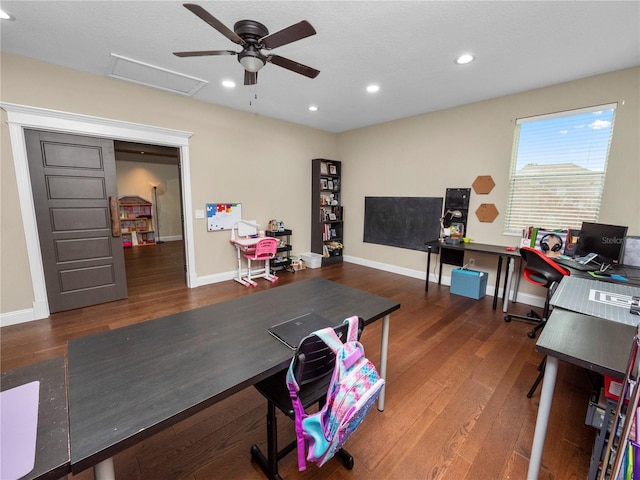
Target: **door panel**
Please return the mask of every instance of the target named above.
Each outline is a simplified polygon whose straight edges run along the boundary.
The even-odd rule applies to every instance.
[[[117,196],[117,190],[113,142],[109,140],[55,133],[25,130],[28,159],[50,312],[62,311],[126,298],[127,292],[124,259],[120,237],[112,235],[109,203],[109,196]]]

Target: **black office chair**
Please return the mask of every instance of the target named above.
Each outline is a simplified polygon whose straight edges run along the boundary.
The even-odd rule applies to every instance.
[[[302,340],[294,355],[295,360],[294,369],[295,378],[300,388],[299,397],[305,410],[316,403],[320,409],[325,401],[335,364],[335,354],[320,338],[312,334]],[[278,461],[296,448],[296,439],[278,452],[277,438],[276,407],[294,421],[295,415],[286,382],[287,368],[256,384],[256,388],[267,400],[267,456],[266,458],[257,445],[251,445],[251,458],[255,460],[270,480],[282,480],[278,472]],[[353,468],[354,462],[353,458],[345,449],[341,449],[335,454],[349,470]],[[348,322],[333,328],[341,339],[347,336]],[[364,327],[364,320],[359,317],[358,339]]]
[[[538,331],[543,328],[548,318],[550,309],[550,300],[555,288],[564,276],[569,276],[570,272],[555,262],[541,251],[528,247],[520,247],[520,254],[526,263],[523,273],[526,280],[536,285],[541,286],[547,289],[545,302],[542,315],[532,310],[526,315],[507,314],[504,318],[505,322],[509,322],[513,319],[523,320],[536,323],[536,326],[527,334],[531,339],[535,338]]]

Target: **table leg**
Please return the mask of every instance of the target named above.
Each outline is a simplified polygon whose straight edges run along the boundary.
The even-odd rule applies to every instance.
[[[426,273],[425,288],[425,292],[428,292],[429,281],[429,277],[431,258],[431,246],[429,246],[428,249],[427,266]]]
[[[506,313],[508,309],[510,289],[511,289],[511,283],[513,276],[515,261],[511,257],[507,257],[507,273],[505,279],[505,287],[503,293],[503,312]]]
[[[241,284],[245,286],[249,286],[250,284],[244,280],[243,279],[242,270],[241,251],[240,247],[236,244],[237,259],[238,269],[237,276],[233,279],[236,281]]]
[[[115,473],[113,460],[112,456],[94,466],[94,476],[95,480],[115,480]]]
[[[497,302],[500,284],[501,271],[502,267],[503,258],[501,254],[498,258],[498,263],[496,275],[496,282],[494,292],[494,298],[492,308],[494,310],[496,310],[497,306]]]
[[[514,303],[518,302],[517,301],[517,297],[519,289],[519,284],[521,275],[522,265],[522,259],[518,257],[518,266],[517,275],[515,276],[514,287],[514,291],[512,301]],[[515,265],[515,260],[514,262],[514,267]]]
[[[442,271],[442,267],[443,263],[442,258],[442,250],[440,251],[439,270],[438,279],[438,283],[439,287],[441,285]]]
[[[378,400],[378,410],[383,412],[384,408],[385,396],[387,377],[387,357],[388,343],[389,331],[390,315],[388,314],[383,317],[381,340],[380,369],[380,376],[385,380],[385,384],[380,393]]]
[[[548,355],[546,363],[542,388],[541,395],[536,422],[527,477],[527,480],[537,480],[542,462],[542,457],[552,402],[558,367],[558,358]]]

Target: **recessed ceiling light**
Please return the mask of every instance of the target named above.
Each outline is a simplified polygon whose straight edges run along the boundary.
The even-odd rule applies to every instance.
[[[3,10],[0,10],[0,19],[5,20],[14,20],[15,18],[11,15],[7,13]]]
[[[232,88],[236,86],[235,82],[234,82],[230,80],[224,80],[223,82],[222,80],[222,85],[227,88]]]
[[[373,93],[379,91],[380,86],[373,84],[368,86],[367,86],[366,90],[371,93]]]
[[[453,61],[457,64],[462,65],[470,63],[476,59],[473,55],[467,53],[460,56]]]
[[[312,105],[308,107],[308,110],[314,112],[318,111],[320,109],[317,106],[313,105]]]

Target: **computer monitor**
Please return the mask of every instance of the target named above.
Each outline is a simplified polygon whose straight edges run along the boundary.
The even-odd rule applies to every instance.
[[[625,239],[628,227],[587,222],[583,222],[578,241],[577,250],[577,255],[585,255],[589,253],[595,253],[599,255],[598,261],[604,263],[616,264],[621,263],[623,254]]]

